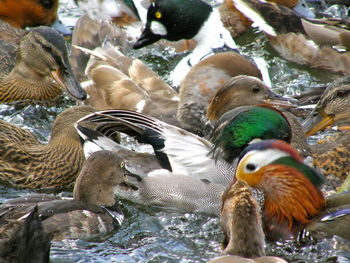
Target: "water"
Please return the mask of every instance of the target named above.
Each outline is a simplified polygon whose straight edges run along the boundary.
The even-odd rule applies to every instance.
[[[127,263],[142,262],[203,262],[220,255],[222,236],[219,218],[200,214],[185,213],[172,210],[137,205],[121,199],[126,217],[126,219],[120,230],[112,237],[104,242],[89,242],[68,240],[60,242],[53,242],[51,250],[51,262],[123,262]],[[269,71],[274,90],[285,95],[297,94],[321,83],[328,83],[338,76],[324,71],[311,69],[287,62],[276,54],[269,45],[266,38],[263,34],[256,34],[256,29],[252,29],[252,31],[236,41],[245,55],[263,58],[269,66]],[[304,245],[295,243],[269,244],[267,248],[267,255],[280,256],[291,262],[350,262],[350,242],[337,238],[330,238]],[[75,103],[66,97],[63,102],[54,107],[30,106],[16,108],[12,106],[0,105],[0,118],[11,122],[28,129],[36,134],[43,143],[49,140],[51,125],[57,114]],[[169,61],[175,57],[166,51],[152,47],[132,54],[138,55],[149,65],[166,78],[171,65]],[[73,26],[77,18],[81,13],[76,7],[73,0],[61,0],[60,15],[65,25]],[[17,190],[0,187],[0,202],[30,193],[31,191]]]

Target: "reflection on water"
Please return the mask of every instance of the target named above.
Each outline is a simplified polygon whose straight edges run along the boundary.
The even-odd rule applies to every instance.
[[[122,200],[126,216],[126,220],[119,231],[111,238],[104,242],[93,242],[75,241],[53,242],[51,253],[51,262],[204,262],[213,257],[220,255],[222,236],[219,219],[201,214],[182,213],[177,211],[138,205]],[[267,63],[274,90],[281,94],[290,95],[297,94],[321,83],[331,82],[337,76],[324,71],[309,69],[286,61],[279,57],[269,45],[263,34],[256,34],[256,29],[252,29],[250,33],[236,41],[244,55],[263,58]],[[280,256],[291,262],[350,262],[350,243],[339,238],[321,240],[304,246],[293,243],[268,245],[267,254]],[[34,106],[16,107],[4,105],[0,105],[0,118],[9,121],[32,131],[43,141],[48,141],[52,122],[58,113],[73,105],[73,101],[67,98],[59,105],[54,107]],[[151,47],[131,54],[139,57],[166,78],[170,69],[180,57],[156,47]],[[75,6],[73,0],[61,0],[60,15],[65,25],[73,26],[76,19],[81,13]],[[30,193],[32,191],[22,191],[0,187],[0,201]]]

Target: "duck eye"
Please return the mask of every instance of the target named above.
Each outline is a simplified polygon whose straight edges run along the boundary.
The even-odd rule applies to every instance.
[[[253,94],[254,93],[258,93],[260,90],[260,88],[256,86],[253,86],[252,89]]]
[[[41,0],[40,3],[43,7],[47,9],[51,9],[54,5],[54,1],[52,0]]]
[[[348,95],[350,91],[350,90],[338,90],[336,94],[338,98],[339,97],[344,97]]]
[[[256,167],[254,164],[250,163],[249,162],[246,166],[246,168],[247,170],[252,172],[253,171],[257,168]]]
[[[155,17],[158,19],[160,19],[162,17],[162,13],[158,11],[155,13]]]
[[[124,168],[125,166],[125,164],[123,160],[120,164],[120,168]]]

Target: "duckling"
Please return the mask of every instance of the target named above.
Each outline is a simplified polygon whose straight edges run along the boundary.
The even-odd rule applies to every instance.
[[[268,240],[284,240],[294,237],[316,216],[324,210],[326,204],[324,195],[319,188],[325,181],[323,176],[310,167],[303,163],[302,159],[296,151],[286,142],[277,140],[266,140],[249,145],[241,154],[236,170],[236,179],[245,181],[250,186],[263,191],[264,195],[264,205],[262,213],[263,217],[265,235]]]
[[[328,126],[337,126],[339,131],[335,135],[331,136],[320,142],[311,146],[314,165],[322,169],[323,174],[328,175],[332,174],[344,180],[349,173],[349,158],[350,150],[349,140],[350,132],[346,129],[342,132],[342,127],[346,127],[350,125],[348,107],[349,107],[350,87],[350,77],[346,77],[335,81],[325,90],[316,106],[310,116],[305,120],[304,124],[308,137],[324,129]]]
[[[48,263],[49,259],[51,240],[50,235],[44,232],[42,225],[42,221],[38,212],[38,206],[33,206],[24,219],[12,221],[0,226],[1,231],[0,248],[0,261],[3,262],[13,263],[22,262],[29,262]],[[3,217],[4,213],[0,216]]]
[[[125,181],[127,186],[117,190],[119,196],[141,204],[171,207],[190,212],[203,212],[218,215],[220,211],[220,196],[234,175],[234,164],[228,163],[219,158],[214,159],[210,153],[213,147],[212,143],[191,133],[174,126],[169,125],[149,116],[135,112],[123,110],[110,110],[96,113],[83,118],[75,125],[77,130],[84,142],[84,151],[85,155],[98,150],[104,149],[114,151],[125,160],[127,170],[132,175],[127,175]],[[133,152],[107,138],[118,130],[136,138],[139,142],[150,144],[154,150],[154,154],[145,154]],[[253,111],[246,110],[239,113],[232,119],[229,128],[244,127],[254,116]],[[100,124],[93,130],[83,127],[85,122],[95,122]],[[266,136],[266,134],[259,134],[243,138],[247,146],[250,139]],[[236,147],[241,147],[236,141],[232,143],[229,141],[233,152]],[[272,110],[271,116],[280,114],[276,111]],[[281,125],[278,129],[289,128],[288,124],[285,126]],[[265,118],[265,123],[269,123],[269,117]],[[288,122],[283,117],[280,121]],[[250,133],[256,131],[249,128]]]
[[[0,102],[16,102],[18,101],[30,103],[53,101],[62,94],[62,90],[66,91],[73,97],[79,100],[85,99],[86,94],[82,89],[80,85],[74,77],[68,58],[66,43],[62,36],[53,29],[46,27],[38,27],[31,30],[22,38],[17,57],[15,66],[11,69],[11,65],[1,65],[0,88]]]
[[[95,111],[93,108],[86,106],[78,106],[70,108],[59,114],[53,124],[51,134],[51,138],[48,144],[43,144],[38,141],[35,136],[28,131],[15,126],[7,122],[0,120],[0,180],[4,184],[14,187],[33,189],[47,189],[68,188],[72,186],[82,166],[84,159],[83,151],[81,146],[79,137],[73,126],[76,121],[82,117]]]
[[[230,184],[222,195],[221,222],[221,227],[224,234],[223,251],[224,256],[218,257],[207,262],[212,263],[255,262],[277,262],[283,263],[287,261],[280,258],[265,256],[265,236],[263,231],[260,210],[260,208],[249,186],[243,181],[238,180],[235,182]]]
[[[4,224],[27,216],[28,210],[34,205],[38,205],[38,212],[42,219],[42,224],[44,231],[52,237],[52,240],[75,239],[82,239],[89,240],[99,238],[104,238],[114,233],[119,227],[123,221],[124,216],[119,204],[114,195],[115,187],[119,184],[123,182],[124,174],[124,165],[123,160],[110,151],[99,151],[94,153],[86,160],[76,181],[73,192],[74,198],[69,199],[51,195],[29,195],[15,199],[8,200],[0,206],[2,216],[0,224]]]
[[[298,15],[290,10],[282,6],[257,0],[234,0],[236,7],[258,25],[268,37],[273,48],[277,50],[282,57],[288,60],[301,64],[305,64],[314,68],[318,68],[341,73],[345,75],[349,75],[350,52],[348,51],[350,40],[350,28],[342,21],[334,19],[307,19]],[[339,46],[343,46],[344,52],[340,52],[331,46]]]

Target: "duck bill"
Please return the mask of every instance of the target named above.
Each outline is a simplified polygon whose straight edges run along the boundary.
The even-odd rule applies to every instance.
[[[62,70],[58,69],[59,70],[51,71],[51,74],[53,78],[58,84],[61,88],[62,90],[67,91],[69,95],[70,95],[74,98],[79,100],[83,100],[86,99],[87,95],[86,93],[78,82],[71,71],[70,73],[67,72],[63,72]]]
[[[278,94],[271,91],[268,95],[268,97],[263,100],[263,103],[284,108],[296,108],[297,106],[297,100],[290,98],[284,97]]]
[[[306,130],[307,130],[306,134],[307,136],[311,136],[324,129],[334,123],[334,118],[331,116],[327,116],[323,117],[320,115],[315,116],[317,117],[306,119],[306,120],[303,125]]]
[[[67,27],[57,18],[53,24],[50,26],[53,28],[64,36],[66,36],[64,37],[70,36],[72,35],[72,31]]]
[[[153,33],[151,31],[147,26],[143,32],[140,37],[133,46],[134,49],[139,49],[146,46],[154,43],[161,39],[161,36]]]

